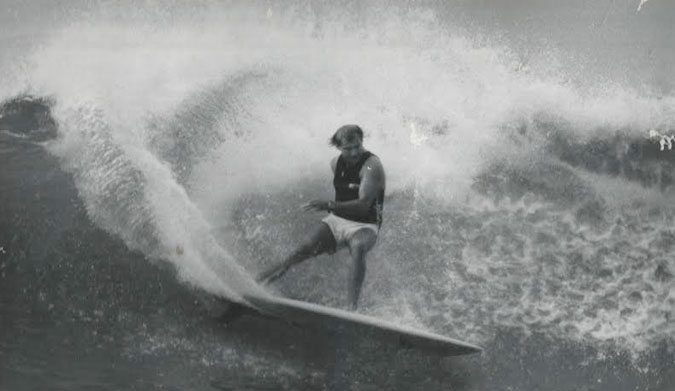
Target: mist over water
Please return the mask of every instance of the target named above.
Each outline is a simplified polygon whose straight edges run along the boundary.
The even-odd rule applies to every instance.
[[[491,344],[499,330],[507,329],[627,352],[636,359],[664,345],[673,349],[675,301],[672,188],[673,151],[659,151],[658,140],[648,139],[650,129],[669,135],[675,127],[671,70],[674,52],[664,42],[675,33],[666,16],[675,10],[665,1],[650,0],[637,12],[638,2],[572,2],[565,7],[554,2],[515,1],[508,7],[489,0],[475,6],[466,2],[343,3],[299,2],[282,7],[272,3],[212,3],[76,4],[55,10],[66,15],[63,21],[47,23],[37,42],[13,45],[17,62],[3,58],[2,75],[22,74],[21,79],[3,79],[2,99],[25,93],[50,98],[58,135],[42,144],[72,178],[90,221],[151,261],[170,263],[183,284],[234,300],[258,288],[250,277],[277,261],[299,241],[319,216],[299,212],[303,202],[331,196],[329,160],[336,154],[327,140],[344,123],[358,123],[366,132],[365,146],[381,158],[388,176],[385,220],[378,244],[370,256],[360,312],[483,344]],[[345,306],[348,266],[346,253],[311,260],[295,268],[274,290],[290,296],[337,307]],[[31,11],[14,4],[22,15]]]

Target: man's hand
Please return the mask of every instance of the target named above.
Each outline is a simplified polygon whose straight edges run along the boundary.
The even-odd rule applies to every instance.
[[[309,211],[313,210],[318,211],[329,211],[332,209],[330,205],[334,203],[330,201],[316,200],[314,200],[304,205],[303,208],[305,211]]]

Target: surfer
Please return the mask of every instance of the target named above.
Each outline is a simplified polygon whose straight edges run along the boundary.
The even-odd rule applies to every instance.
[[[363,147],[363,131],[358,125],[346,125],[339,128],[330,139],[330,144],[340,150],[340,154],[331,160],[331,168],[334,174],[333,182],[335,190],[335,200],[314,200],[303,206],[306,211],[324,211],[328,213],[304,242],[300,245],[280,264],[260,274],[257,280],[262,283],[270,283],[281,277],[293,266],[309,258],[325,253],[333,253],[343,247],[348,247],[353,262],[349,284],[348,297],[352,310],[356,309],[366,270],[366,255],[374,247],[382,221],[382,212],[385,189],[385,173],[379,158]]]

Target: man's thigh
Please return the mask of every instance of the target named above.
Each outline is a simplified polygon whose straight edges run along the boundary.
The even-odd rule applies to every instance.
[[[325,222],[320,222],[317,226],[313,232],[310,237],[310,245],[314,254],[316,255],[327,252],[335,252],[337,244],[334,236],[329,226]]]

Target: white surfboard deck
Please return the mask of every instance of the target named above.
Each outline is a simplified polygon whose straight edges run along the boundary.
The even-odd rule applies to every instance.
[[[264,314],[307,326],[333,330],[343,330],[354,331],[361,334],[369,333],[377,338],[382,338],[403,345],[448,356],[461,355],[481,352],[482,348],[476,345],[429,332],[415,329],[410,327],[399,325],[369,316],[343,310],[331,308],[320,305],[276,296],[270,295],[261,296],[255,295],[248,295],[244,298],[254,309]]]

